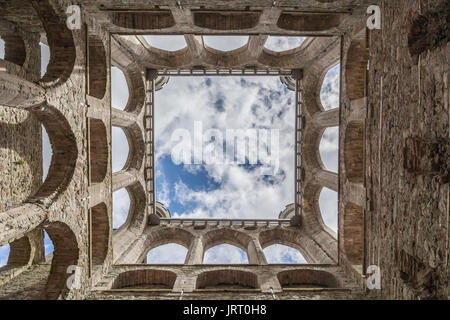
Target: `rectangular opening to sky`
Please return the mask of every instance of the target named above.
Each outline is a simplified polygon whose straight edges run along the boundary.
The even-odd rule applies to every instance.
[[[162,203],[171,213],[171,217],[192,218],[228,218],[251,219],[278,218],[279,213],[294,200],[294,139],[295,93],[282,84],[279,77],[264,76],[230,77],[210,76],[212,77],[172,77],[162,90],[156,91],[155,106],[156,200]]]

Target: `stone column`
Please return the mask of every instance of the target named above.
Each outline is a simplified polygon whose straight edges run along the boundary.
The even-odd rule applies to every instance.
[[[34,229],[44,221],[47,215],[47,213],[45,209],[36,204],[26,203],[22,205],[8,210],[4,212],[0,213],[0,247],[16,239],[18,239],[24,236],[29,232]]]
[[[335,173],[325,170],[320,170],[314,175],[314,179],[315,179],[317,183],[334,191],[338,192],[338,175]]]
[[[201,236],[196,236],[193,240],[190,246],[186,257],[185,264],[191,265],[198,264],[202,264],[203,262],[203,253],[204,255],[203,248],[203,240]]]
[[[113,192],[125,187],[129,186],[137,181],[137,171],[133,169],[130,170],[117,172],[113,174],[113,183],[112,181]]]
[[[251,264],[266,265],[267,263],[263,250],[259,241],[259,239],[255,238],[253,238],[251,242],[249,244],[247,249],[249,264]]]

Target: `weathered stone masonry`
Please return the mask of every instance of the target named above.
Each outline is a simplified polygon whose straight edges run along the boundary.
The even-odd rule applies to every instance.
[[[0,245],[10,244],[8,264],[0,269],[0,299],[180,299],[287,299],[340,299],[377,298],[400,299],[448,298],[449,276],[449,63],[448,5],[446,1],[405,0],[389,1],[341,0],[269,1],[181,1],[181,6],[163,1],[134,1],[0,0],[0,35],[5,43],[5,58],[0,61]],[[195,73],[203,74],[276,74],[297,95],[296,142],[296,204],[279,204],[287,208],[274,220],[176,220],[154,197],[153,126],[154,91],[161,89],[171,76]],[[235,244],[247,253],[250,265],[203,265],[203,254],[208,248],[221,243]],[[339,173],[326,171],[317,150],[325,128],[339,125]],[[177,243],[189,249],[184,265],[147,265],[143,262],[150,249],[166,243]],[[320,89],[327,70],[339,62],[341,66],[340,108],[324,111],[320,98]],[[262,249],[278,242],[298,249],[309,263],[300,265],[268,265]],[[317,201],[323,186],[338,192],[338,236],[324,225]],[[131,149],[124,169],[113,174],[111,167],[111,126],[122,127]],[[251,36],[246,46],[226,53],[206,46],[201,35],[244,34]],[[111,65],[123,70],[129,89],[129,98],[124,111],[111,108]],[[131,203],[127,221],[117,231],[112,229],[112,192],[126,187]],[[186,38],[187,48],[172,52],[153,48],[142,38],[146,34],[181,34]],[[298,48],[278,53],[263,47],[269,35],[302,35],[310,37]],[[41,124],[50,137],[53,155],[47,178],[42,182]],[[381,6],[382,30],[366,29],[366,8],[373,3]],[[78,3],[82,13],[81,29],[70,30],[66,23],[66,7]],[[381,267],[381,290],[367,290],[366,271],[371,264]],[[40,78],[40,41],[49,45],[51,56],[46,74]],[[77,266],[81,287],[67,288],[68,267]],[[44,258],[43,229],[49,234],[55,249],[51,257]]]

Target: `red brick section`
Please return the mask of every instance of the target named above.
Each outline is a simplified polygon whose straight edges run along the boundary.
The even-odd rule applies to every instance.
[[[107,79],[106,60],[106,52],[102,40],[98,37],[94,35],[89,35],[89,41],[88,64],[89,90],[88,94],[95,97],[102,100],[106,92]]]
[[[194,24],[199,27],[211,29],[216,30],[236,30],[249,29],[255,27],[259,20],[260,12],[235,12],[231,13],[211,12],[197,12],[193,11],[194,19]]]
[[[196,289],[204,289],[212,287],[232,287],[254,289],[259,288],[258,279],[256,275],[250,272],[243,271],[237,270],[219,270],[215,271],[210,271],[202,273],[198,276],[196,283]]]
[[[346,177],[350,182],[357,183],[364,183],[364,123],[361,121],[351,121],[347,126],[345,135],[344,146],[344,158],[346,173]]]
[[[322,31],[331,29],[331,28],[339,26],[341,22],[341,14],[302,14],[282,13],[277,23],[278,27],[286,30],[303,31]]]
[[[94,265],[101,265],[104,261],[108,252],[110,228],[111,223],[109,221],[107,208],[105,204],[102,203],[95,206],[91,209],[92,219],[92,260]]]
[[[359,206],[352,203],[348,203],[345,207],[344,214],[344,227],[342,238],[343,240],[344,250],[348,260],[353,264],[357,265],[361,265],[363,261],[363,208]]]
[[[111,19],[112,23],[116,25],[124,28],[135,29],[162,29],[171,27],[175,25],[175,22],[172,14],[170,11],[160,12],[162,11],[158,12],[116,12],[111,14]]]
[[[89,118],[90,128],[90,157],[91,183],[98,183],[103,181],[106,175],[108,167],[110,150],[109,152],[107,137],[106,128],[104,124],[101,120]]]
[[[337,288],[341,287],[338,280],[332,274],[325,271],[317,270],[291,270],[287,271],[283,271],[278,274],[278,278],[280,283],[282,287],[299,287],[304,286],[311,287],[311,285],[316,286],[328,288]]]
[[[115,289],[130,288],[134,288],[165,289],[169,289],[173,288],[176,279],[176,275],[174,272],[158,270],[135,270],[133,271],[128,271],[120,274],[114,281],[112,288]]]
[[[23,40],[20,36],[13,34],[5,34],[7,35],[0,34],[5,43],[5,49],[4,60],[9,61],[18,65],[21,66],[25,63],[26,55],[25,45]]]

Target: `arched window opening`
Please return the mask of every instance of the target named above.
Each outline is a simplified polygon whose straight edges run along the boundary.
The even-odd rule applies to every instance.
[[[248,42],[249,36],[203,36],[203,39],[205,46],[218,50],[223,51],[231,51],[245,46]]]
[[[338,193],[325,187],[323,187],[320,193],[319,200],[319,206],[323,222],[329,228],[335,233],[337,234],[338,218]]]
[[[146,257],[146,264],[184,264],[188,250],[188,249],[181,245],[174,243],[170,243],[163,245],[159,246],[150,250]]]
[[[264,248],[264,252],[266,259],[269,264],[300,264],[307,263],[306,259],[303,256],[298,250],[289,246],[279,244],[275,244]]]
[[[338,161],[339,153],[338,155],[339,147],[339,127],[330,127],[325,130],[323,134],[320,142],[319,149],[320,157],[324,166],[326,170],[331,171],[337,173],[338,171]]]
[[[4,40],[0,37],[0,59],[4,59],[5,53],[5,44]]]
[[[129,151],[129,147],[127,138],[124,132],[121,128],[113,126],[112,129],[112,172],[117,172],[123,169],[127,162]]]
[[[44,229],[44,249],[45,261],[47,261],[47,262],[51,260],[53,255],[54,247],[53,243],[46,231]]]
[[[130,207],[130,197],[127,190],[124,188],[118,190],[113,193],[113,229],[117,229],[126,221]]]
[[[50,50],[49,46],[41,42],[40,41],[41,60],[41,77],[43,77],[47,71],[47,69],[50,59]]]
[[[164,35],[146,35],[144,37],[148,44],[152,47],[163,50],[170,51],[175,51],[180,50],[186,47],[188,45],[187,44],[183,35],[172,35],[168,36]]]
[[[248,264],[248,258],[246,252],[239,248],[235,246],[227,244],[223,244],[212,247],[205,252],[203,264]]]
[[[7,245],[0,246],[0,268],[6,265],[7,263],[10,251],[10,247],[9,244],[5,244]]]
[[[323,80],[321,89],[320,94],[320,100],[324,110],[328,110],[340,107],[339,106],[340,88],[340,64],[337,64],[329,69],[326,74]]]
[[[276,36],[269,36],[265,44],[265,48],[269,49],[269,50],[277,52],[281,52],[297,48],[306,40],[306,37],[298,37]]]
[[[120,110],[124,110],[126,108],[129,97],[129,90],[127,81],[123,71],[116,67],[111,67],[111,103],[112,107]]]
[[[50,166],[53,153],[53,152],[48,134],[44,126],[42,125],[41,124],[42,136],[42,181],[45,181],[46,177],[47,177]]]

